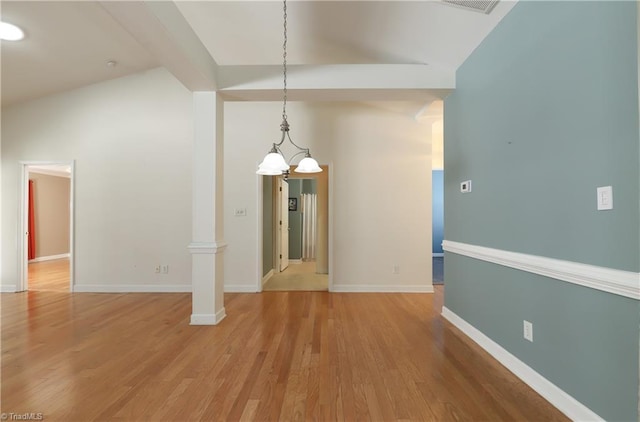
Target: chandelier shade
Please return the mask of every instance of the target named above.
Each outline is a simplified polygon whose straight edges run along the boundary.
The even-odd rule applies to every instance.
[[[266,175],[279,175],[286,171],[289,171],[290,167],[286,162],[282,154],[276,151],[274,153],[275,147],[271,152],[267,154],[262,162],[259,167],[257,174]]]
[[[304,148],[297,145],[291,140],[289,133],[289,124],[287,120],[286,108],[287,98],[287,29],[287,7],[286,0],[283,1],[284,31],[283,56],[283,98],[282,121],[280,127],[282,133],[280,142],[273,144],[271,149],[260,164],[256,173],[260,175],[267,175],[272,176],[285,174],[285,178],[289,173],[291,161],[298,155],[304,154],[304,158],[300,162],[295,171],[299,173],[317,173],[322,171],[316,160],[311,157],[309,148]],[[293,155],[288,163],[283,154],[281,148],[286,139],[299,151]]]
[[[323,172],[316,160],[309,156],[307,156],[301,160],[297,167],[296,166],[295,172],[300,173],[314,173]]]

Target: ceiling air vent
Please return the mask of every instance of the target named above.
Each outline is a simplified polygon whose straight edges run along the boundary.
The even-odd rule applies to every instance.
[[[464,9],[482,13],[489,14],[498,2],[500,0],[441,0],[442,3],[448,5]]]

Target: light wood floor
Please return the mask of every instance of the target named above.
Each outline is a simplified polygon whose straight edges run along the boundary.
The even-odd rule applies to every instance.
[[[69,258],[55,260],[31,263],[28,264],[28,290],[69,291]]]
[[[226,319],[218,326],[188,326],[191,309],[191,294],[102,294],[37,291],[2,295],[2,357],[1,412],[42,412],[46,421],[143,421],[290,420],[533,421],[567,420],[564,416],[439,316],[443,298],[443,287],[436,287],[436,294],[332,294],[325,292],[266,292],[262,294],[225,294]]]
[[[263,286],[263,291],[291,291],[295,290],[304,291],[328,291],[328,274],[316,274],[316,262],[305,262],[300,263],[290,264],[284,271],[274,274]]]

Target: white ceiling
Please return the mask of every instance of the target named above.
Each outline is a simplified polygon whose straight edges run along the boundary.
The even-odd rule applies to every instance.
[[[159,62],[155,59],[96,2],[60,2],[2,1],[1,19],[18,25],[25,31],[25,39],[19,42],[1,41],[2,105],[39,97],[122,76],[159,66]],[[112,68],[105,63],[110,60],[117,60],[118,64]]]
[[[435,1],[288,1],[288,60],[290,64],[322,65],[339,64],[420,64],[455,70],[514,5],[513,1],[501,1],[489,15],[450,7]],[[1,20],[17,24],[25,30],[25,40],[18,42],[1,41],[2,104],[7,105],[71,89],[163,65],[162,45],[152,48],[150,40],[140,36],[134,16],[130,18],[130,25],[124,25],[108,12],[107,2],[1,1]],[[194,33],[214,61],[220,66],[241,65],[279,65],[282,61],[282,2],[278,1],[180,1],[175,3],[185,25],[178,30]],[[145,2],[122,2],[124,6],[138,7]],[[118,63],[114,68],[106,65],[111,59]],[[175,39],[186,38],[179,34]]]
[[[490,15],[454,8],[435,1],[288,1],[288,61],[292,64],[436,64],[457,68],[514,4],[504,2],[496,7]],[[180,1],[177,6],[218,64],[226,65],[282,64],[283,20],[282,2],[264,1]]]

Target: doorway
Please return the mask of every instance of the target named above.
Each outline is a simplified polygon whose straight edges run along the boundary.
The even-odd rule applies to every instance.
[[[21,162],[22,170],[20,196],[21,212],[20,225],[21,229],[18,241],[20,254],[20,277],[17,291],[38,290],[73,291],[74,269],[74,249],[73,245],[74,221],[74,161],[67,162]]]
[[[444,264],[445,256],[442,244],[444,237],[444,230],[445,226],[444,215],[444,111],[443,101],[439,100],[434,102],[430,105],[429,110],[433,117],[431,140],[432,150],[432,249],[433,256],[432,259],[432,282],[435,286],[444,284]]]
[[[263,213],[261,234],[262,260],[259,291],[264,290],[288,291],[293,290],[329,290],[330,284],[329,263],[329,166],[321,166],[324,172],[313,174],[299,174],[292,171],[286,179],[282,177],[262,177],[262,209]],[[316,217],[312,224],[303,225],[310,222],[312,217]]]
[[[293,264],[300,264],[304,263],[311,264],[314,273],[316,271],[315,263],[316,261],[316,248],[318,235],[317,212],[318,207],[317,194],[317,180],[312,178],[291,178],[289,182],[288,215],[289,243],[289,261]]]
[[[432,256],[432,280],[433,284],[444,284],[444,252],[442,247],[442,243],[444,239],[444,171],[441,169],[433,169],[432,174]]]

